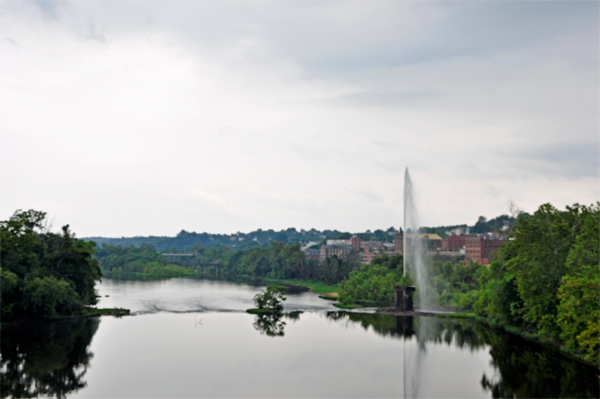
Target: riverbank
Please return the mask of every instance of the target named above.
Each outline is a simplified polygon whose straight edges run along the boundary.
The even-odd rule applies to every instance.
[[[484,322],[491,326],[502,329],[507,332],[521,337],[528,340],[536,342],[542,345],[546,345],[554,347],[567,356],[574,359],[594,367],[600,368],[600,360],[598,359],[594,362],[586,358],[580,354],[568,348],[564,345],[548,337],[539,335],[532,331],[517,327],[496,322],[496,321],[480,316],[474,313],[442,313],[435,316],[442,318],[460,318],[476,320],[482,322]]]
[[[307,287],[311,290],[309,291],[331,297],[337,297],[339,294],[339,284],[329,285],[323,282],[315,281],[301,280],[281,279],[261,278],[260,281],[271,283],[275,283],[302,286]]]
[[[167,273],[168,272],[162,273],[148,273],[138,272],[118,271],[118,272],[102,270],[103,277],[124,276],[129,276],[152,277],[186,277],[202,275],[198,272],[191,269],[189,272]]]
[[[112,316],[116,317],[129,316],[131,310],[122,308],[86,308],[83,313],[74,315],[60,315],[38,319],[22,319],[5,322],[0,323],[0,329],[22,325],[26,325],[27,323],[45,321],[55,321],[87,318],[105,316]]]

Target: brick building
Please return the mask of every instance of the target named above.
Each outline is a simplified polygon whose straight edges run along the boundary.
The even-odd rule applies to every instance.
[[[472,260],[485,265],[489,265],[490,261],[494,254],[500,247],[504,241],[503,239],[493,238],[488,235],[476,235],[475,234],[465,237],[465,260]]]
[[[429,234],[419,233],[418,235],[422,242],[423,248],[432,251],[436,250],[442,247],[442,238],[437,234]],[[398,254],[404,254],[404,245],[403,241],[404,235],[403,233],[394,233],[394,252]],[[410,233],[408,237],[413,237]]]
[[[394,233],[394,252],[397,254],[402,254],[403,252],[403,233]]]
[[[465,246],[465,242],[466,236],[451,236],[442,240],[441,250],[452,251],[458,251],[464,247]]]
[[[304,249],[303,251],[305,255],[307,260],[309,260],[311,259],[319,261],[320,257],[320,251],[315,249]]]
[[[336,254],[340,259],[346,259],[350,255],[351,255],[353,251],[353,247],[350,245],[321,245],[319,251],[319,262],[324,263],[326,259]]]
[[[355,235],[351,237],[350,241],[350,245],[353,247],[354,253],[356,253],[360,252],[362,240],[358,237]]]
[[[373,259],[379,255],[378,253],[370,252],[361,252],[360,255],[361,260],[361,264],[370,264]]]

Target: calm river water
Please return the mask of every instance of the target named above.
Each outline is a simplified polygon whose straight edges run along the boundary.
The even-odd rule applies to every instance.
[[[397,317],[371,313],[339,312],[330,302],[306,291],[288,291],[284,310],[295,313],[280,319],[250,315],[243,311],[253,306],[252,298],[262,288],[250,284],[186,278],[162,280],[124,280],[106,279],[99,285],[100,307],[122,307],[131,309],[134,315],[120,318],[108,317],[38,324],[5,329],[1,333],[1,397],[53,396],[78,398],[281,397],[478,397],[599,397],[598,370],[568,358],[555,351],[472,321],[440,319],[431,317]]]

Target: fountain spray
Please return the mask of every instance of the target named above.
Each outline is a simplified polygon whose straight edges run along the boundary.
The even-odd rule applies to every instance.
[[[429,262],[427,257],[423,239],[420,233],[420,227],[417,208],[415,201],[415,191],[407,167],[405,171],[404,188],[404,221],[403,244],[403,272],[405,277],[407,268],[416,278],[419,294],[419,308],[423,310],[433,305],[431,299],[429,292]]]

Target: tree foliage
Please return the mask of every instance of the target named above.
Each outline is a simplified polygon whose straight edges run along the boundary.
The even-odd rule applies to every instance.
[[[560,211],[545,203],[532,215],[521,215],[506,243],[500,250],[497,258],[488,269],[480,274],[479,281],[480,286],[474,308],[479,314],[496,319],[503,323],[530,328],[538,333],[563,342],[570,348],[584,353],[589,359],[597,359],[600,340],[600,315],[599,260],[598,253],[600,204],[587,207],[577,204]]]
[[[264,292],[259,293],[254,296],[254,301],[257,309],[262,310],[267,310],[271,312],[277,313],[281,313],[283,309],[282,302],[286,300],[285,293],[285,286],[269,285]]]
[[[61,234],[49,232],[45,224],[46,213],[37,211],[16,211],[9,220],[0,222],[0,234],[1,246],[0,253],[2,264],[0,271],[2,280],[1,310],[3,320],[27,317],[45,317],[78,313],[87,305],[96,304],[95,282],[100,280],[101,272],[97,262],[93,257],[95,243],[76,239],[67,226],[63,226]]]
[[[393,303],[395,294],[394,285],[412,285],[410,278],[402,275],[403,271],[401,266],[403,262],[402,255],[396,255],[390,256],[385,254],[373,259],[371,265],[365,265],[359,270],[352,271],[347,278],[340,285],[340,302],[346,303],[375,302],[389,304]]]

